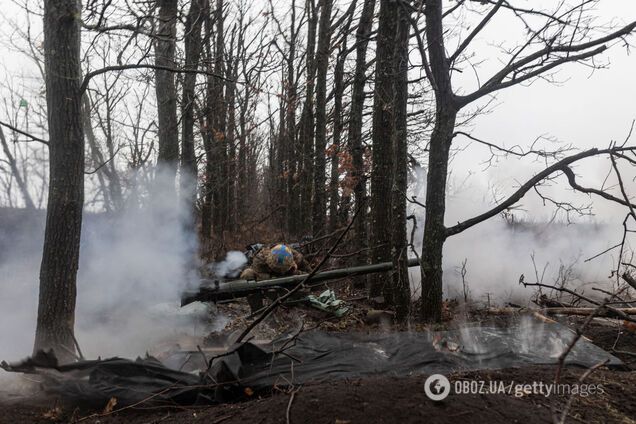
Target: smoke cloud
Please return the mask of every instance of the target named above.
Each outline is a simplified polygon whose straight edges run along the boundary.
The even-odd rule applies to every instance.
[[[568,224],[562,217],[549,221],[555,209],[543,205],[530,195],[522,201],[526,211],[515,211],[517,222],[513,225],[499,215],[448,239],[444,248],[444,297],[463,299],[464,281],[469,292],[469,300],[483,303],[502,304],[509,301],[527,306],[536,289],[519,285],[519,277],[523,274],[526,282],[560,283],[565,278],[569,288],[577,289],[593,297],[599,293],[591,291],[591,287],[603,287],[607,289],[617,282],[615,277],[610,278],[611,270],[615,269],[618,251],[613,251],[586,262],[587,259],[609,248],[619,242],[622,236],[622,226],[616,222],[616,217],[625,215],[607,205],[602,207],[613,212],[593,217],[573,217],[573,223]],[[447,197],[446,225],[450,226],[492,208],[494,203],[488,197],[491,190],[476,177],[472,184],[456,189],[451,188]],[[417,221],[414,242],[420,255],[424,222],[424,208],[409,204],[409,213],[415,214]],[[412,191],[422,203],[425,196],[425,171],[418,168]],[[411,267],[410,274],[412,288],[418,298],[420,291],[420,278],[419,269]],[[569,194],[560,186],[560,193],[554,195],[556,199],[562,199]],[[464,260],[466,274],[462,280],[461,270]]]
[[[181,205],[174,191],[174,181],[157,174],[149,198],[128,207],[116,215],[86,214],[83,225],[75,328],[79,344],[86,358],[142,355],[163,343],[172,343],[181,337],[204,334],[210,327],[208,306],[198,303],[180,309],[180,294],[188,283],[187,269],[195,269],[196,236],[190,232],[188,208]],[[0,235],[0,358],[9,362],[31,354],[36,321],[39,274],[45,217],[43,212],[28,213],[9,209],[3,219]]]
[[[241,271],[248,261],[248,259],[244,253],[239,251],[230,251],[226,254],[226,258],[222,261],[217,263],[213,263],[206,266],[209,273],[218,278],[234,278],[238,277]]]

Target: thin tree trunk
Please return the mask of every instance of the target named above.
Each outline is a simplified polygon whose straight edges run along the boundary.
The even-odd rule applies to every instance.
[[[244,93],[244,98],[240,107],[239,119],[238,166],[238,182],[237,211],[240,223],[247,215],[247,201],[245,194],[248,186],[247,171],[247,150],[246,117],[249,104],[249,90],[246,89]]]
[[[373,158],[371,178],[371,200],[370,204],[371,214],[370,242],[372,262],[385,262],[391,260],[391,252],[389,247],[391,239],[391,209],[386,207],[387,199],[391,199],[391,187],[393,167],[392,154],[392,140],[394,116],[393,105],[393,92],[395,73],[394,61],[396,28],[397,24],[398,3],[390,0],[381,0],[377,40],[376,61],[376,71],[374,97],[372,135],[372,152]],[[384,273],[378,273],[369,278],[370,297],[377,297],[384,293],[383,287],[388,281],[388,275]]]
[[[317,72],[316,85],[316,134],[313,178],[312,227],[313,235],[325,231],[326,205],[326,197],[325,190],[326,178],[325,174],[326,168],[327,120],[327,88],[327,73],[329,62],[329,55],[331,40],[331,32],[330,23],[332,4],[332,0],[321,0],[321,13],[319,27],[318,47],[316,65]]]
[[[172,179],[176,176],[179,154],[177,110],[177,97],[174,72],[163,70],[156,70],[156,91],[158,114],[158,162],[162,168],[162,172],[167,172],[166,177]],[[158,0],[159,8],[157,35],[155,43],[156,66],[175,68],[176,28],[178,5],[178,0]]]
[[[214,192],[218,178],[216,170],[216,156],[213,133],[214,111],[215,94],[214,91],[214,77],[208,74],[206,81],[206,98],[205,117],[201,117],[203,132],[203,139],[206,159],[203,185],[201,219],[201,238],[208,239],[211,237],[213,228],[213,210]],[[210,14],[205,14],[204,25],[204,40],[205,54],[207,61],[207,70],[212,72],[212,50],[211,46],[213,34],[212,21]]]
[[[285,92],[284,87],[281,87],[281,94],[279,100],[279,125],[278,132],[275,138],[276,143],[272,143],[272,158],[270,158],[270,169],[272,170],[273,178],[272,180],[274,191],[271,201],[269,202],[272,207],[280,203],[280,199],[285,199],[285,202],[289,202],[289,189],[285,175],[285,159],[288,154],[288,148],[286,145],[286,132],[289,124],[286,122],[285,103]],[[283,207],[278,215],[277,221],[280,227],[285,228],[289,218],[289,211]],[[282,79],[284,80],[284,70]]]
[[[227,131],[228,161],[227,200],[226,221],[227,229],[231,231],[235,231],[237,224],[237,216],[236,199],[237,195],[236,172],[237,168],[236,157],[236,101],[236,82],[238,75],[237,71],[238,65],[238,56],[228,59],[229,66],[227,71],[229,78],[226,85],[227,103]],[[233,32],[232,41],[230,45],[230,53],[235,54],[233,49],[235,32]]]
[[[352,177],[355,184],[353,190],[355,198],[356,208],[360,210],[354,226],[355,235],[354,240],[354,250],[363,251],[367,246],[367,205],[366,178],[364,168],[364,153],[362,141],[362,121],[365,96],[364,91],[366,80],[366,55],[369,37],[371,32],[375,5],[375,0],[365,0],[356,35],[356,63],[352,90],[348,129],[348,146],[352,159]]]
[[[315,70],[315,54],[316,32],[318,21],[316,8],[314,0],[307,0],[307,10],[309,17],[307,38],[306,61],[306,91],[305,100],[301,114],[300,122],[299,137],[301,145],[301,155],[300,191],[301,203],[300,213],[301,219],[301,232],[306,233],[311,229],[312,199],[312,182],[315,126],[314,107]]]
[[[442,302],[442,260],[443,246],[446,238],[444,222],[445,206],[445,197],[449,152],[453,135],[457,113],[453,98],[449,66],[444,47],[442,21],[442,7],[441,0],[428,0],[426,4],[425,12],[426,18],[426,32],[429,55],[429,59],[436,97],[436,116],[435,125],[430,139],[427,184],[426,207],[422,253],[421,279],[422,285],[421,317],[426,321],[437,322],[441,320]]]
[[[111,88],[106,88],[104,95],[104,102],[106,109],[106,116],[104,120],[100,119],[100,123],[105,135],[105,141],[108,157],[112,159],[115,155],[115,150],[112,123],[112,112],[115,106],[115,105],[111,97]],[[108,185],[110,197],[113,204],[113,208],[117,210],[121,209],[123,206],[123,197],[120,179],[115,166],[117,160],[112,160],[101,168],[109,181]]]
[[[219,177],[214,189],[215,206],[213,215],[214,219],[214,227],[218,235],[222,235],[226,227],[226,222],[227,218],[226,214],[228,201],[227,190],[227,184],[229,176],[228,171],[228,159],[226,125],[227,104],[224,95],[224,83],[222,79],[213,77],[214,96],[212,105],[213,121],[214,124],[212,141],[214,146],[216,165],[216,171]],[[224,0],[217,0],[215,13],[216,29],[215,59],[214,72],[216,75],[221,77],[225,76],[224,49],[224,16],[223,12],[224,4]]]
[[[287,78],[285,102],[286,121],[284,146],[285,152],[285,161],[287,168],[286,189],[287,201],[287,225],[288,231],[292,234],[297,235],[301,231],[301,195],[299,183],[299,172],[302,166],[301,155],[297,149],[296,140],[296,123],[297,91],[296,71],[294,62],[296,58],[296,46],[298,31],[296,27],[296,1],[292,0],[291,7],[291,17],[289,39],[289,49],[286,66]]]
[[[343,107],[342,103],[344,88],[344,65],[347,55],[347,44],[345,39],[334,70],[334,99],[333,122],[333,149],[331,159],[331,168],[329,192],[329,226],[328,233],[335,231],[339,223],[347,219],[341,219],[338,213],[339,199],[339,156],[341,145],[341,137],[343,126],[342,113],[343,115]]]
[[[46,79],[46,93],[48,116],[50,172],[46,225],[40,274],[40,287],[34,352],[52,348],[62,362],[73,360],[71,352],[75,352],[74,329],[76,294],[76,278],[78,268],[84,192],[84,144],[82,124],[80,85],[81,81],[81,3],[77,0],[47,0],[44,6],[44,40]]]
[[[93,161],[93,166],[98,167],[105,162],[92,127],[90,101],[87,95],[85,94],[82,101],[82,114],[83,128],[86,141],[90,149],[91,157]],[[112,212],[114,206],[106,182],[106,178],[101,168],[97,173],[98,182],[103,196],[104,207],[107,212]]]
[[[394,108],[394,114],[395,124],[393,136],[393,154],[394,158],[393,171],[393,180],[391,198],[392,222],[391,237],[391,251],[394,267],[392,278],[391,296],[396,313],[396,318],[401,321],[408,317],[410,306],[410,287],[408,275],[408,266],[406,222],[407,163],[407,113],[408,91],[408,49],[410,24],[409,19],[409,13],[405,7],[400,7],[398,14],[398,24],[396,42],[397,47],[395,57],[396,70]]]
[[[185,73],[183,83],[183,90],[181,110],[182,120],[181,176],[180,180],[182,195],[186,196],[192,212],[192,219],[191,226],[195,225],[196,198],[197,186],[197,168],[195,152],[194,129],[194,114],[195,88],[197,75],[193,73]],[[185,68],[194,70],[198,69],[202,45],[201,32],[205,14],[209,13],[208,0],[192,0],[185,24]]]

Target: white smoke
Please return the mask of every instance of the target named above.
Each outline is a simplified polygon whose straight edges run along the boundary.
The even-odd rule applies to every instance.
[[[523,274],[526,282],[560,283],[565,275],[569,287],[594,295],[591,287],[611,288],[616,280],[608,276],[616,266],[617,249],[590,261],[585,260],[619,243],[622,235],[622,226],[609,216],[580,219],[569,225],[561,220],[549,223],[549,218],[554,209],[549,206],[535,205],[529,194],[529,199],[524,198],[523,203],[527,211],[521,214],[527,221],[518,225],[509,225],[501,216],[497,216],[448,239],[445,243],[443,261],[444,297],[462,299],[464,282],[470,293],[470,300],[484,304],[490,301],[492,305],[511,302],[527,305],[537,289],[519,285],[519,277]],[[488,198],[489,188],[478,180],[447,195],[446,225],[450,226],[492,208],[492,200]],[[418,226],[415,233],[414,242],[420,255],[421,251],[424,222],[424,208],[409,203],[409,212],[416,216]],[[425,172],[419,168],[415,174],[417,178],[413,185],[412,192],[422,204],[425,198]],[[410,268],[411,286],[417,298],[420,293],[420,276],[418,268]],[[466,260],[466,273],[462,281],[461,266]],[[562,197],[564,188],[560,187]]]
[[[190,305],[187,310],[180,309],[180,296],[189,279],[187,269],[195,269],[196,236],[190,230],[188,209],[178,201],[174,191],[174,178],[165,178],[158,173],[151,191],[152,195],[139,206],[132,206],[114,216],[86,214],[82,234],[75,329],[79,344],[86,358],[142,355],[158,344],[186,335],[201,335],[207,330],[209,314],[206,306],[199,304]],[[30,354],[32,349],[37,308],[38,279],[43,237],[43,213],[11,231],[7,229],[0,261],[0,359],[15,360]]]
[[[247,263],[248,259],[244,253],[240,251],[230,251],[226,254],[226,258],[222,261],[217,263],[211,263],[206,266],[209,272],[214,276],[218,278],[234,278],[238,277],[241,271]]]

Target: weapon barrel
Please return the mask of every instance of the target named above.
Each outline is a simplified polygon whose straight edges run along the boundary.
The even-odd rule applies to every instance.
[[[258,281],[250,280],[236,280],[224,282],[216,280],[202,279],[198,290],[186,292],[182,295],[182,307],[195,301],[217,301],[235,299],[247,296],[248,294],[275,287],[293,285],[301,283],[309,274],[296,275],[265,280]],[[311,284],[329,280],[368,274],[378,272],[384,272],[393,269],[393,262],[384,262],[382,263],[330,270],[317,273],[306,282]],[[408,267],[420,266],[417,258],[412,258],[408,260]]]

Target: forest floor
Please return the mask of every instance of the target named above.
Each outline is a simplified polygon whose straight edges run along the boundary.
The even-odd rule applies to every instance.
[[[291,389],[281,388],[268,395],[255,395],[252,400],[206,407],[153,408],[147,407],[130,408],[114,413],[81,410],[71,407],[59,407],[55,400],[43,397],[0,402],[0,424],[17,423],[81,422],[94,424],[143,423],[316,423],[455,423],[459,420],[466,423],[551,423],[553,410],[563,411],[568,395],[514,394],[457,394],[453,392],[443,401],[437,402],[428,399],[423,388],[426,376],[417,375],[403,378],[387,377],[364,379],[336,380],[315,384],[307,384]],[[636,352],[636,334],[624,330],[616,343],[620,326],[609,320],[598,320],[586,329],[585,334],[594,344],[613,353],[626,363],[628,369],[620,371],[601,368],[585,377],[584,384],[602,386],[602,393],[572,396],[567,422],[592,423],[636,423],[636,357],[624,352]],[[295,307],[281,309],[254,334],[260,339],[266,339],[298,326],[300,318],[307,328],[319,328],[325,331],[379,331],[402,330],[383,320],[370,322],[368,316],[369,305],[358,298],[354,290],[340,290],[337,295],[354,305],[352,312],[344,319],[329,319],[312,309]],[[552,383],[557,366],[534,366],[496,370],[485,370],[457,373],[449,376],[450,381],[499,381],[510,384]],[[244,325],[244,318],[249,310],[246,304],[221,305],[218,311],[231,318],[223,334],[231,333]],[[562,383],[576,384],[587,370],[567,367],[561,378]],[[581,318],[563,318],[561,322],[574,329],[581,325]],[[449,320],[444,327],[451,328],[457,324],[449,318],[457,313],[451,305],[447,311]],[[494,319],[477,314],[469,317],[473,321]],[[416,325],[410,331],[418,331],[424,327]]]

